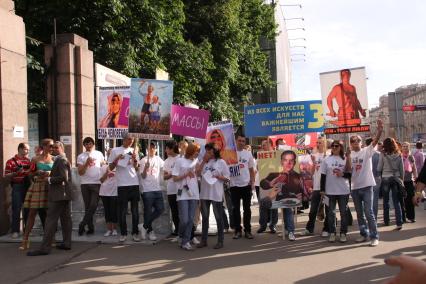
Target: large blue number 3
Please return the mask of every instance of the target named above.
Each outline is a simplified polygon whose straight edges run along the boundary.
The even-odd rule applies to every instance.
[[[324,119],[322,115],[323,113],[322,105],[318,103],[316,104],[310,104],[310,110],[313,111],[313,118],[317,121],[309,122],[308,124],[308,128],[311,129],[315,129],[323,127],[324,123]]]

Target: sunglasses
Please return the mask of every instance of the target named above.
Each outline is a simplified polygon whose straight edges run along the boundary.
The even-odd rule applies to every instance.
[[[337,144],[335,144],[330,146],[333,148],[338,148],[341,146]]]

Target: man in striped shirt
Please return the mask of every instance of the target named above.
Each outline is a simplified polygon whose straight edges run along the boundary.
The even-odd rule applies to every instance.
[[[25,177],[29,175],[30,169],[30,160],[28,157],[29,149],[29,145],[26,143],[20,143],[18,146],[18,154],[17,154],[6,162],[5,176],[11,180],[12,192],[12,238],[18,238],[20,230],[20,216],[22,205],[24,201],[28,186],[25,181]],[[25,221],[25,214],[24,215],[24,223]]]

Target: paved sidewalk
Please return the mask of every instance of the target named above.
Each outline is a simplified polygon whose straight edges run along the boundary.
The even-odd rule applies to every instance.
[[[268,233],[256,235],[254,240],[241,239],[233,240],[230,233],[225,235],[225,247],[220,250],[212,249],[217,237],[209,236],[209,247],[189,252],[180,249],[168,240],[163,240],[155,245],[111,244],[100,244],[89,242],[74,242],[72,251],[53,250],[50,256],[27,257],[24,252],[19,251],[17,243],[0,243],[1,256],[0,261],[2,283],[167,283],[255,283],[297,283],[301,284],[334,283],[380,283],[389,276],[396,273],[398,269],[386,267],[383,261],[387,256],[404,253],[426,260],[426,211],[422,207],[416,209],[417,223],[404,224],[403,231],[393,231],[394,226],[380,227],[380,245],[374,248],[368,247],[368,243],[357,244],[354,241],[358,235],[356,224],[351,227],[348,244],[337,243],[331,244],[317,235],[323,224],[317,222],[316,236],[300,237],[294,242],[283,240],[277,236]],[[308,218],[304,213],[299,219],[297,227],[298,233],[302,230]],[[253,214],[257,215],[257,207],[252,207]],[[253,231],[258,228],[253,220]]]

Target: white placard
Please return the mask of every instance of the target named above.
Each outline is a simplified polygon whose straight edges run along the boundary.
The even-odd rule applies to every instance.
[[[60,141],[65,145],[72,145],[72,137],[70,136],[60,136]]]
[[[24,138],[24,127],[22,126],[15,126],[13,129],[13,137],[16,138]]]

